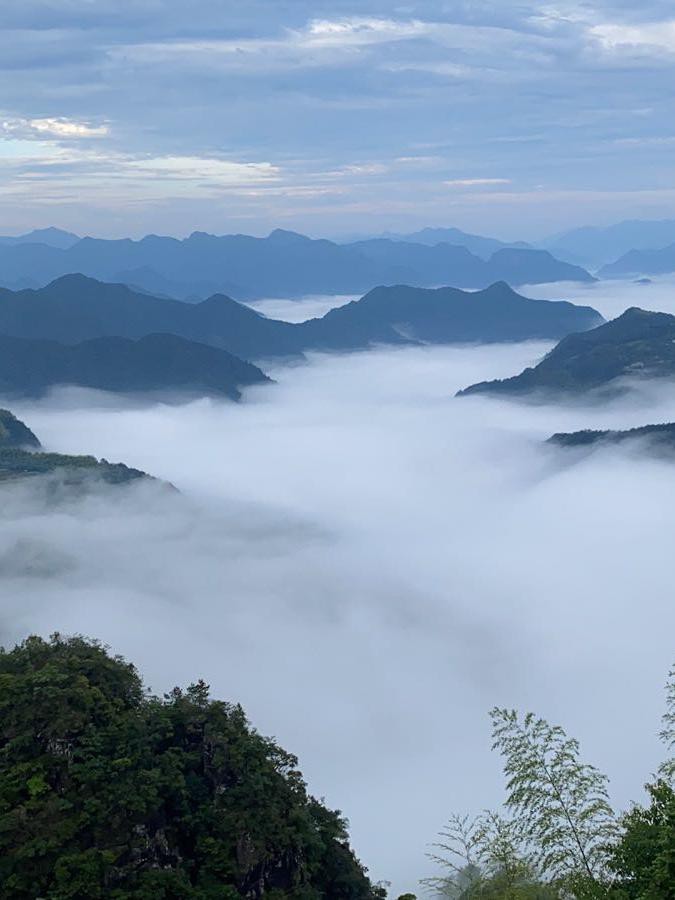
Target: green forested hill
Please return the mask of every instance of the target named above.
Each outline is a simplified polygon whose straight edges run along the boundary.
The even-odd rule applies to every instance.
[[[119,463],[112,463],[87,455],[76,456],[56,453],[42,452],[40,442],[34,433],[8,410],[0,409],[0,483],[32,476],[57,474],[64,483],[72,485],[82,485],[91,480],[98,480],[110,484],[121,484],[140,479],[150,478],[146,473]]]
[[[557,433],[548,439],[548,443],[562,447],[571,448],[586,448],[596,446],[610,446],[620,444],[632,444],[638,442],[651,452],[667,454],[671,456],[675,453],[675,423],[664,423],[644,426],[626,430],[584,430],[566,433]]]
[[[522,395],[536,393],[578,395],[592,391],[608,390],[614,393],[625,389],[620,379],[675,378],[675,315],[630,308],[619,317],[589,331],[571,334],[563,338],[539,364],[513,377],[475,384],[460,392],[461,395],[481,393],[508,395]]]
[[[2,900],[85,898],[89,900],[233,900],[238,897],[305,900],[371,900],[384,894],[373,886],[349,846],[344,819],[309,795],[294,757],[252,728],[241,707],[212,699],[203,681],[159,699],[147,693],[135,668],[96,643],[54,636],[49,642],[33,636],[9,652],[0,651],[0,879]]]

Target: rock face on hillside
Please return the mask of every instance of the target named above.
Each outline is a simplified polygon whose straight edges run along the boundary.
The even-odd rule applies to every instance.
[[[618,318],[588,332],[568,335],[535,367],[526,369],[519,375],[505,379],[475,384],[459,393],[463,395],[482,393],[500,395],[582,395],[601,391],[622,392],[631,381],[658,378],[675,378],[675,316],[631,308]]]

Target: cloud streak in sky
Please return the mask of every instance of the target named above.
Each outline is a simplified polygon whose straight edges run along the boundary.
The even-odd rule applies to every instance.
[[[6,139],[44,139],[78,149],[95,169],[92,146],[108,160],[98,182],[76,161],[41,173],[42,191],[27,192],[25,172],[3,170],[2,189],[7,226],[48,225],[54,196],[69,197],[58,224],[93,233],[189,232],[194,229],[267,231],[279,223],[318,234],[373,230],[410,230],[416,225],[453,224],[512,237],[529,237],[579,222],[578,193],[594,198],[589,220],[611,220],[619,207],[625,216],[672,214],[672,199],[658,194],[673,180],[666,137],[675,113],[668,75],[674,66],[672,9],[657,0],[636,7],[620,0],[592,4],[470,3],[415,2],[396,12],[382,0],[368,0],[356,13],[348,2],[276,4],[255,0],[225,15],[219,3],[197,0],[187,9],[175,0],[112,4],[104,0],[58,4],[29,0],[0,11],[0,70],[4,70],[3,115]],[[242,191],[220,206],[218,190],[233,177],[221,170],[210,196],[206,187],[193,192],[148,170],[144,187],[136,179],[134,197],[114,202],[110,181],[125,180],[130,160],[222,160],[239,167],[236,177],[267,172],[254,191]],[[482,198],[457,209],[442,182],[493,179],[495,171],[519,187],[510,203],[503,196],[496,208],[482,205]],[[438,168],[395,168],[393,161],[414,156],[421,144],[437,146]],[[559,201],[534,215],[529,197],[542,189]],[[339,193],[329,183],[337,170],[345,174]],[[364,193],[363,176],[374,175]]]

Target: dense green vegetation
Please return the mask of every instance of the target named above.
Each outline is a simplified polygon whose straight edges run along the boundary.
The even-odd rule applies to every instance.
[[[654,424],[621,431],[609,430],[585,430],[567,433],[556,433],[547,442],[562,447],[577,448],[590,447],[598,445],[614,445],[640,441],[652,452],[657,453],[672,454],[675,450],[675,423]]]
[[[0,652],[0,891],[3,900],[98,900],[232,900],[236,897],[309,900],[374,900],[384,894],[371,883],[349,847],[345,819],[308,795],[294,757],[251,728],[241,707],[211,699],[203,681],[159,699],[147,693],[135,668],[93,641],[55,636],[48,641],[33,636],[12,650]]]
[[[475,818],[453,816],[429,855],[441,871],[424,882],[435,896],[466,900],[489,898],[496,900],[673,900],[675,896],[675,759],[675,671],[671,673],[667,688],[667,708],[662,736],[669,755],[647,787],[648,806],[636,805],[622,817],[614,813],[609,802],[606,776],[580,759],[580,745],[560,728],[530,714],[522,717],[512,710],[493,709],[493,747],[503,756],[507,793],[503,812],[487,812]]]
[[[121,484],[149,477],[143,472],[120,463],[110,463],[105,460],[98,461],[94,456],[80,455],[76,456],[54,453],[35,452],[12,448],[0,448],[0,482],[31,476],[58,473],[66,484],[81,484],[92,477],[109,484]]]
[[[21,421],[7,410],[0,410],[0,483],[31,476],[58,474],[62,483],[73,486],[86,484],[92,479],[115,485],[150,477],[143,472],[120,463],[116,464],[86,455],[77,456],[54,453],[39,452],[40,442],[33,432]]]
[[[590,331],[568,335],[536,366],[510,378],[475,384],[461,391],[460,395],[479,393],[503,394],[516,396],[537,393],[546,395],[595,393],[616,394],[626,389],[626,380],[649,377],[673,378],[675,374],[675,316],[632,308],[617,318]]]
[[[309,795],[294,757],[253,729],[240,706],[212,699],[203,681],[159,698],[146,691],[135,668],[96,642],[55,635],[48,641],[33,636],[10,651],[0,650],[0,896],[5,900],[216,900],[233,900],[237,897],[306,900],[383,900],[386,889],[372,884],[349,845],[345,819]],[[503,758],[507,792],[503,810],[470,817],[453,816],[429,854],[440,872],[422,883],[433,897],[466,900],[675,900],[675,671],[670,676],[662,736],[669,755],[647,787],[648,802],[618,816],[610,806],[605,775],[581,760],[578,742],[544,720],[503,709],[492,710],[493,745]],[[416,900],[407,893],[398,900]]]

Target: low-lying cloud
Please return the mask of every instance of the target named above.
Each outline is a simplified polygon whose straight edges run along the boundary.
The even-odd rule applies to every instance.
[[[619,805],[640,798],[643,782],[659,763],[658,729],[664,677],[672,660],[675,619],[670,569],[675,503],[674,468],[663,462],[612,451],[572,457],[541,444],[552,432],[583,427],[624,427],[672,418],[674,387],[600,408],[519,405],[485,398],[454,399],[455,390],[475,381],[513,373],[537,360],[549,345],[534,343],[470,348],[383,350],[344,356],[316,356],[308,364],[272,370],[277,384],[250,391],[240,406],[204,400],[183,405],[130,406],[90,393],[61,391],[47,402],[12,405],[51,450],[91,453],[141,468],[177,485],[178,495],[147,484],[48,507],[32,483],[4,488],[0,522],[1,641],[7,645],[31,632],[80,632],[101,638],[136,662],[156,692],[204,676],[217,696],[242,702],[257,727],[297,753],[312,790],[349,814],[355,846],[375,878],[389,878],[401,892],[430,871],[424,850],[450,814],[499,804],[502,795],[498,759],[490,757],[487,710],[495,704],[534,709],[580,737],[585,755],[608,772]]]

